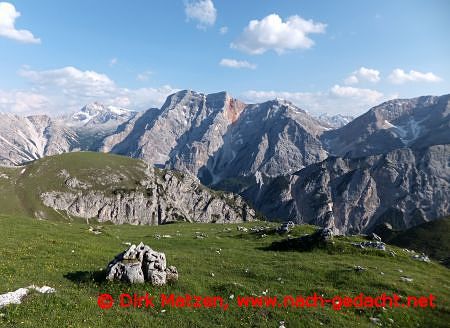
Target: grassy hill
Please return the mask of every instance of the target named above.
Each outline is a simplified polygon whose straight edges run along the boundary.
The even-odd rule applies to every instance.
[[[411,228],[404,231],[393,231],[390,236],[386,241],[397,246],[415,250],[419,252],[423,252],[435,259],[445,261],[449,266],[450,254],[450,217],[446,217],[441,219],[425,223]]]
[[[103,225],[102,234],[95,235],[88,231],[88,226],[81,222],[59,222],[33,219],[19,216],[0,216],[0,247],[2,254],[0,269],[0,294],[33,284],[55,287],[58,292],[49,295],[31,294],[21,305],[10,305],[0,310],[0,326],[7,327],[149,327],[279,327],[279,321],[285,321],[286,327],[373,327],[369,317],[378,318],[384,327],[448,327],[450,308],[448,301],[450,297],[450,271],[439,264],[419,262],[411,259],[409,254],[396,247],[388,247],[398,253],[394,258],[388,252],[356,248],[349,243],[361,240],[357,237],[337,237],[334,244],[326,248],[302,252],[292,251],[283,252],[267,250],[271,242],[286,238],[269,232],[264,239],[260,233],[238,231],[236,225],[202,224],[174,224],[158,226]],[[265,291],[270,296],[322,294],[326,297],[364,294],[374,296],[384,293],[415,296],[435,294],[437,308],[376,308],[332,310],[330,306],[323,308],[266,308],[239,309],[235,301],[238,295],[261,295]],[[148,284],[131,286],[123,283],[107,283],[102,280],[107,263],[118,253],[126,248],[125,242],[138,243],[142,241],[155,249],[166,253],[168,264],[177,266],[180,274],[179,283],[157,288]],[[97,308],[97,296],[102,293],[110,293],[116,298],[121,293],[146,293],[158,296],[162,293],[170,294],[217,295],[229,300],[230,308],[226,311],[219,309],[186,309],[162,308],[147,309],[114,307],[108,310]],[[301,236],[314,230],[312,226],[297,226],[291,236]],[[245,223],[246,228],[263,225],[275,226],[264,222]],[[205,239],[194,238],[198,231],[208,235]],[[400,276],[412,277],[412,282],[401,281]],[[168,238],[155,239],[156,234],[172,236]],[[353,266],[361,266],[367,269],[362,271],[355,270]]]
[[[138,182],[144,177],[145,163],[138,160],[116,155],[91,152],[76,152],[46,157],[31,163],[25,166],[16,168],[0,167],[0,214],[23,215],[34,217],[44,217],[49,219],[60,220],[65,218],[65,216],[43,205],[39,195],[43,192],[52,190],[61,191],[68,191],[69,187],[64,184],[64,179],[60,179],[62,170],[67,171],[70,175],[88,183],[95,189],[103,190],[110,193],[118,189],[134,189],[138,187]],[[109,175],[117,179],[103,180],[98,177]]]
[[[119,196],[126,197],[138,194],[153,202],[153,194],[166,205],[158,210],[164,215],[168,214],[172,219],[177,216],[178,220],[190,221],[192,217],[187,217],[186,213],[206,211],[209,215],[204,217],[213,221],[214,217],[228,217],[237,221],[240,214],[244,219],[243,208],[248,208],[244,201],[238,196],[207,188],[188,176],[180,172],[148,167],[143,161],[127,157],[103,153],[87,152],[76,152],[52,156],[37,160],[25,166],[16,168],[0,167],[0,214],[21,215],[43,219],[62,221],[77,219],[79,212],[71,213],[61,210],[56,206],[46,207],[41,197],[50,193],[53,200],[65,194],[69,194],[76,198],[85,196],[85,202],[94,201],[90,192],[95,192],[102,197],[97,197],[97,201],[102,204],[97,206],[99,210],[108,204],[111,217],[113,212],[111,203],[115,202],[116,209],[120,206],[125,207],[124,202],[116,201]],[[185,195],[190,193],[191,198],[186,197],[182,199],[177,197],[178,188],[184,188]],[[218,209],[206,208],[209,202],[213,202]],[[224,204],[231,209],[217,210]],[[83,200],[77,203],[83,209],[85,204]],[[171,211],[177,203],[179,211]],[[88,214],[94,216],[98,213],[94,210]],[[130,213],[136,213],[131,205]],[[88,218],[84,213],[79,215]],[[152,215],[157,211],[153,209]],[[253,218],[249,213],[248,217]]]

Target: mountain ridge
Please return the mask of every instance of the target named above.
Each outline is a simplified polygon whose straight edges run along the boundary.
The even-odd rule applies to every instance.
[[[144,160],[148,165],[181,171],[199,179],[202,183],[213,188],[241,194],[259,210],[273,219],[304,221],[331,226],[341,233],[364,232],[376,221],[382,208],[375,196],[373,204],[366,203],[359,218],[355,215],[348,221],[347,214],[327,217],[325,213],[340,212],[335,201],[330,202],[332,209],[328,211],[328,205],[318,212],[307,211],[311,217],[306,219],[299,212],[298,201],[315,202],[307,196],[309,186],[304,185],[302,190],[292,191],[289,186],[294,186],[299,171],[303,175],[324,161],[339,166],[347,161],[363,163],[369,171],[379,167],[389,171],[388,167],[376,158],[389,154],[402,154],[396,174],[402,177],[403,169],[421,172],[417,166],[421,155],[436,146],[450,144],[450,95],[421,97],[387,101],[375,107],[341,127],[334,127],[322,117],[315,117],[288,101],[277,99],[255,104],[243,103],[226,92],[205,94],[190,90],[183,90],[168,96],[162,108],[152,108],[144,112],[135,112],[94,103],[71,115],[55,120],[47,116],[31,116],[23,118],[9,114],[3,117],[7,124],[0,124],[0,164],[5,165],[16,165],[54,154],[84,150],[114,153]],[[435,201],[423,184],[417,193],[412,185],[405,187],[405,191],[417,195],[416,209],[420,212],[422,201]],[[439,186],[447,188],[450,174],[448,164],[441,160],[431,163],[432,169],[441,169],[445,183]],[[374,178],[366,174],[370,181],[392,186],[384,193],[389,194],[399,187],[390,183],[391,172],[387,176]],[[324,175],[322,182],[315,181],[324,190],[333,190],[332,181]],[[402,211],[405,227],[409,226],[410,205],[396,209]],[[348,192],[359,194],[365,180],[354,183]],[[442,206],[448,211],[449,196],[442,198]],[[432,212],[425,210],[425,221],[434,219]],[[347,208],[353,206],[350,199],[340,199]],[[361,170],[361,176],[366,170],[356,166],[350,170]],[[349,171],[348,163],[339,169]],[[438,188],[432,182],[427,188]],[[357,223],[364,218],[370,223]],[[313,205],[301,205],[312,210]],[[270,206],[279,207],[274,213]],[[449,214],[438,210],[437,214]],[[436,181],[427,176],[428,181]]]

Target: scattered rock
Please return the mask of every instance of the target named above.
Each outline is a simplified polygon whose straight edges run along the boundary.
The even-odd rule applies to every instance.
[[[38,287],[34,285],[32,285],[25,288],[20,288],[15,291],[6,293],[0,295],[0,308],[4,307],[10,304],[20,304],[22,300],[25,296],[27,296],[30,291],[34,290],[40,293],[45,294],[55,293],[57,291],[53,288],[48,286]]]
[[[279,324],[279,328],[286,328],[285,323],[285,321],[280,321]]]
[[[66,180],[65,181],[65,185],[70,188],[73,189],[79,189],[86,190],[92,187],[93,186],[89,184],[81,181],[79,180],[75,177],[70,177]]]
[[[244,232],[248,232],[248,229],[245,227],[241,226],[237,226],[237,230],[240,231]]]
[[[418,261],[427,262],[427,263],[431,262],[428,256],[422,253],[423,254],[416,254],[411,257],[413,259]]]
[[[374,233],[372,233],[371,236],[372,240],[380,242],[382,241],[381,237]]]
[[[171,266],[167,267],[165,271],[166,271],[166,281],[169,283],[173,283],[177,281],[178,281],[178,272],[176,267],[174,266]]]
[[[250,231],[256,233],[263,232],[269,229],[270,229],[270,227],[258,226],[250,228]]]
[[[132,245],[126,250],[118,255],[108,264],[107,269],[106,279],[112,281],[117,280],[132,283],[143,283],[147,281],[151,282],[153,286],[160,286],[164,285],[168,282],[173,282],[178,280],[178,273],[175,266],[166,267],[166,258],[164,253],[157,252],[141,242],[139,245]]]
[[[100,234],[103,232],[101,231],[103,227],[102,226],[98,226],[94,227],[90,226],[89,229],[90,232],[96,235]]]
[[[413,279],[408,277],[402,276],[400,278],[401,281],[410,282],[414,281],[413,280]]]
[[[289,233],[294,227],[295,226],[294,222],[290,221],[283,223],[277,230],[277,232],[281,234],[285,233]]]
[[[372,248],[384,251],[386,250],[386,246],[385,243],[378,241],[363,241],[365,242],[353,243],[352,244],[353,246],[358,247],[363,249],[368,248]]]
[[[354,266],[354,270],[357,272],[359,272],[366,271],[367,269],[363,267],[358,265],[359,266]]]
[[[379,318],[371,317],[369,319],[371,322],[372,323],[376,325],[381,326],[381,320]]]
[[[207,234],[203,233],[196,233],[195,237],[193,238],[199,239],[203,239],[207,237]]]

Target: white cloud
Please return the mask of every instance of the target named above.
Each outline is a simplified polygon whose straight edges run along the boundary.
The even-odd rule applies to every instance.
[[[36,71],[28,69],[23,69],[19,71],[19,75],[26,78],[41,88],[57,87],[63,94],[69,94],[82,97],[102,97],[106,96],[116,88],[115,83],[107,75],[87,70],[88,71],[83,71],[71,66],[62,68],[42,71]]]
[[[185,13],[188,20],[194,20],[198,22],[197,28],[203,28],[214,25],[217,15],[217,11],[212,0],[195,0],[193,1],[189,1],[185,2]]]
[[[402,84],[406,82],[438,82],[443,80],[440,77],[431,72],[425,73],[420,72],[413,70],[406,72],[402,69],[397,69],[393,70],[391,74],[389,75],[389,79],[392,83],[397,84]]]
[[[383,94],[377,91],[369,89],[363,89],[336,85],[327,91],[315,92],[296,92],[274,91],[258,91],[252,90],[244,92],[242,95],[243,100],[250,102],[260,102],[280,98],[288,100],[305,110],[318,114],[326,112],[330,114],[339,114],[358,115],[364,113],[370,108],[378,104],[383,101],[388,100]]]
[[[46,96],[37,93],[31,92],[18,91],[14,90],[12,91],[8,91],[0,90],[0,112],[8,112],[20,114],[32,114],[43,113],[48,108],[50,101]]]
[[[367,101],[367,103],[372,104],[378,102],[384,96],[381,92],[374,90],[370,89],[358,88],[347,86],[334,85],[330,91],[332,95],[339,97],[352,99],[363,100]]]
[[[232,68],[241,68],[256,69],[256,65],[251,63],[247,61],[241,61],[233,59],[229,59],[225,58],[221,60],[219,64],[221,66]]]
[[[110,67],[111,65],[111,67],[117,64],[118,63],[118,59],[116,58],[112,58],[111,60],[110,58],[109,65]]]
[[[347,77],[344,81],[345,84],[349,85],[353,84],[357,84],[359,81],[356,75],[351,75]]]
[[[374,83],[380,81],[380,72],[377,70],[369,68],[364,67],[360,67],[359,69],[355,71],[348,77],[344,80],[344,83],[348,85],[351,84],[355,84],[361,81],[366,81]]]
[[[231,47],[250,54],[262,54],[269,50],[273,50],[279,54],[283,53],[287,50],[302,49],[309,49],[314,45],[314,41],[309,36],[309,34],[316,33],[324,33],[327,25],[322,23],[317,23],[312,20],[306,20],[297,15],[289,17],[285,22],[276,14],[272,14],[265,17],[261,20],[252,20],[244,30],[240,37],[231,45]]]
[[[145,71],[143,72],[138,74],[136,78],[138,80],[142,82],[148,81],[150,77],[152,74],[152,72],[150,71]]]
[[[226,26],[224,26],[219,29],[219,33],[222,35],[225,35],[228,31],[228,27]]]
[[[19,71],[19,75],[25,78],[32,83],[31,91],[24,90],[16,91],[0,91],[0,110],[11,112],[43,112],[51,114],[78,110],[87,103],[98,101],[110,105],[121,106],[136,110],[143,110],[152,107],[160,107],[168,96],[178,90],[167,85],[159,87],[154,87],[131,89],[119,87],[114,81],[104,74],[88,70],[84,71],[70,66],[56,69],[39,71],[24,68]]]
[[[40,39],[35,37],[30,31],[26,30],[20,30],[16,29],[15,24],[16,19],[21,16],[21,13],[17,11],[13,4],[6,2],[0,2],[0,36],[1,36],[15,40],[25,43],[40,43],[41,41]]]

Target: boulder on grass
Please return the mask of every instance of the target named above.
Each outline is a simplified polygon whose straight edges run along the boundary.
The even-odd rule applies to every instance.
[[[160,286],[164,285],[168,282],[174,282],[178,280],[178,272],[175,266],[166,267],[166,257],[164,253],[159,252],[152,250],[149,246],[145,245],[142,242],[138,245],[132,245],[123,252],[119,254],[108,264],[107,269],[106,279],[112,281],[121,281],[131,283],[143,283],[147,281],[152,283],[155,286]]]

